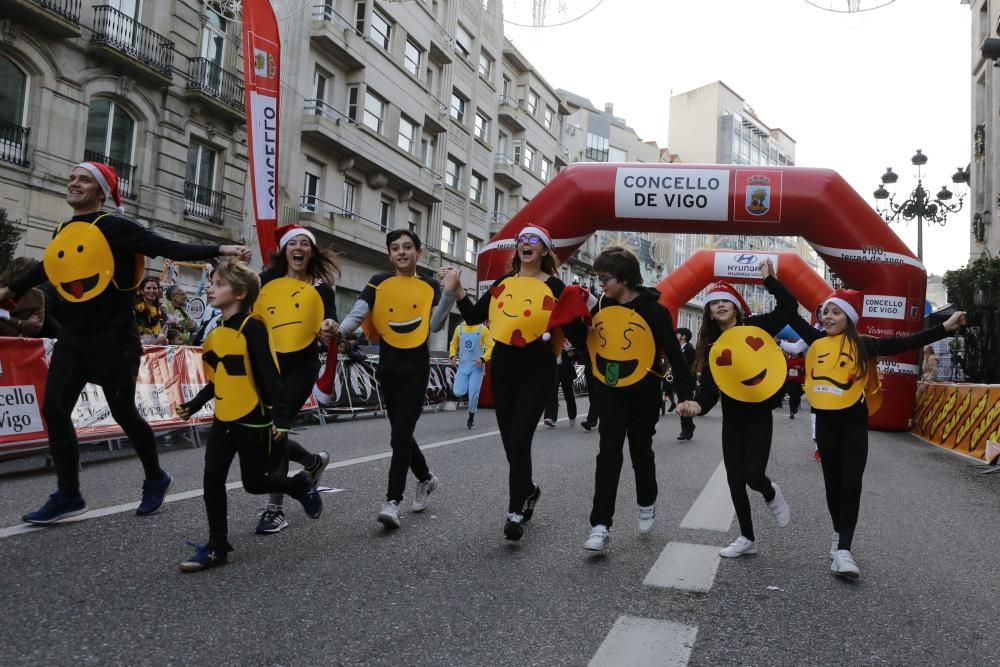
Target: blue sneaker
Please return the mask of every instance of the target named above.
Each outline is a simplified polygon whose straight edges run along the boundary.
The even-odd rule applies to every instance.
[[[172,486],[173,481],[169,474],[163,471],[163,477],[159,480],[144,480],[142,490],[142,499],[136,511],[136,516],[145,516],[150,515],[156,512],[162,507],[167,493]]]
[[[321,495],[311,483],[311,477],[308,472],[304,471],[295,476],[303,480],[308,484],[307,491],[299,500],[305,512],[310,518],[317,519],[321,516],[323,509],[323,503]]]
[[[199,572],[209,568],[223,565],[227,563],[227,556],[228,550],[218,550],[210,548],[206,545],[198,545],[190,542],[185,543],[196,550],[192,556],[180,563],[180,570],[183,572]]]
[[[22,518],[25,522],[38,525],[47,525],[59,522],[69,518],[83,514],[87,511],[86,503],[82,495],[68,496],[57,490],[49,496],[48,500],[41,508],[25,514]]]

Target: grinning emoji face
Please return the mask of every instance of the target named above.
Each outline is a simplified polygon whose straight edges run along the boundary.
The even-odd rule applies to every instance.
[[[253,309],[254,313],[260,315],[270,332],[273,347],[276,352],[289,353],[302,350],[314,342],[322,325],[324,313],[322,299],[314,287],[304,282],[292,278],[282,277],[269,282],[262,288]]]
[[[74,221],[62,227],[46,248],[43,258],[44,269],[49,280],[61,296],[69,302],[78,303],[87,301],[103,293],[113,279],[115,263],[111,248],[100,229],[93,223]]]
[[[624,387],[634,384],[644,378],[653,366],[655,359],[655,342],[648,323],[631,309],[616,305],[601,309],[593,318],[593,328],[588,332],[587,345],[595,378],[611,387]]]
[[[258,403],[259,399],[250,368],[246,339],[240,332],[232,328],[220,326],[211,331],[204,342],[202,349],[202,358],[206,376],[214,384],[215,414],[221,421],[234,421],[244,417],[252,411]]]
[[[806,357],[806,374],[805,389],[810,405],[818,409],[833,410],[851,407],[860,399],[865,389],[866,380],[858,377],[857,352],[854,346],[844,334],[822,337],[811,344]]]
[[[730,397],[741,402],[758,403],[767,400],[780,390],[785,381],[787,367],[783,353],[769,334],[757,326],[734,326],[723,333],[710,348],[708,354],[711,371],[720,390]]]
[[[372,323],[381,338],[397,349],[410,349],[418,347],[427,340],[429,333],[430,318],[434,297],[434,288],[424,280],[413,276],[402,276],[398,275],[386,279],[377,286],[375,302],[371,314]]]
[[[541,337],[548,329],[548,324],[556,304],[552,291],[544,281],[531,277],[510,276],[490,289],[491,298],[489,310],[490,332],[495,340],[516,347],[523,347]]]

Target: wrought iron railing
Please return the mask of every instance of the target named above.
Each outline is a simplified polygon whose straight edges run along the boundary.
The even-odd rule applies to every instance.
[[[229,106],[241,112],[245,109],[244,87],[241,77],[224,69],[215,63],[205,58],[192,58],[189,62],[187,88],[204,92],[218,99]]]
[[[224,218],[225,195],[221,193],[191,182],[185,182],[184,186],[185,198],[185,215],[222,225]]]
[[[28,164],[27,156],[28,152],[28,139],[31,129],[11,123],[0,121],[0,161],[8,162],[19,165],[24,165]]]
[[[174,52],[174,43],[111,6],[103,5],[94,7],[95,16],[91,42],[106,44],[125,54],[166,75],[171,75]]]
[[[312,15],[313,20],[320,20],[333,23],[338,24],[340,29],[349,29],[354,30],[359,35],[363,33],[357,29],[356,25],[351,21],[337,12],[332,5],[314,5]]]
[[[317,213],[329,215],[337,215],[363,222],[376,227],[383,231],[387,231],[381,223],[377,221],[369,219],[355,212],[350,211],[339,205],[324,200],[317,196],[304,194],[300,198],[300,204],[299,208],[300,212],[304,212]]]
[[[80,11],[82,0],[32,0],[35,4],[76,24],[79,24]]]
[[[133,200],[137,199],[137,193],[134,187],[134,177],[137,171],[136,165],[129,164],[123,161],[114,159],[95,151],[84,150],[84,161],[90,161],[101,162],[114,168],[119,178],[119,187],[122,197]]]
[[[356,125],[357,122],[344,113],[322,100],[316,99],[305,99],[303,109],[305,113],[315,115],[320,115],[337,122],[345,122]]]

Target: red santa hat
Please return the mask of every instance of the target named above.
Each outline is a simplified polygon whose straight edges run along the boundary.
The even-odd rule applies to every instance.
[[[517,234],[517,238],[523,235],[535,235],[540,238],[547,248],[552,249],[553,245],[551,235],[548,230],[542,227],[533,225],[528,225],[520,230]]]
[[[314,234],[309,230],[296,224],[289,224],[277,227],[274,232],[275,241],[279,252],[284,249],[288,242],[297,236],[303,235],[309,238],[314,245],[318,245]]]
[[[122,204],[122,198],[119,185],[119,178],[114,168],[106,164],[93,161],[88,161],[77,164],[75,168],[81,168],[85,169],[92,174],[105,196],[106,200],[110,200],[114,202],[116,206],[116,213],[124,213],[124,208]]]
[[[708,288],[706,295],[706,303],[718,300],[726,300],[736,305],[742,311],[745,316],[749,316],[751,313],[750,309],[743,297],[732,285],[724,281],[719,281]]]
[[[835,305],[843,311],[851,320],[853,324],[857,325],[860,315],[862,298],[861,293],[855,290],[843,289],[837,289],[833,294],[824,301],[823,308],[825,309],[826,305],[831,304]]]

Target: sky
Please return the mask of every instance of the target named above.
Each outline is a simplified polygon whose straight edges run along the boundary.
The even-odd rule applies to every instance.
[[[605,0],[592,12],[568,25],[538,28],[504,25],[507,35],[551,86],[583,95],[600,108],[613,101],[615,115],[624,119],[643,138],[667,147],[670,96],[720,79],[745,99],[769,127],[781,127],[796,140],[796,165],[834,169],[869,201],[888,165],[898,174],[897,201],[904,200],[916,185],[916,170],[908,161],[918,147],[928,156],[924,184],[933,194],[946,184],[954,191],[950,178],[958,166],[967,166],[971,157],[971,9],[957,0],[900,0],[868,13],[840,14],[819,10],[803,0]],[[971,213],[967,205],[943,227],[924,223],[924,262],[929,273],[940,274],[968,263]],[[549,0],[548,23],[562,22],[595,5],[598,0]],[[530,0],[505,0],[505,20],[530,19]],[[891,224],[893,231],[916,252],[916,221]]]

